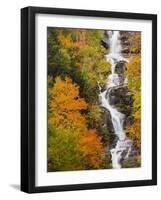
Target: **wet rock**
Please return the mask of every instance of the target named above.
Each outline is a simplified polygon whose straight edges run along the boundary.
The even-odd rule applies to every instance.
[[[125,41],[128,40],[128,36],[125,34],[119,34],[121,35],[120,38],[121,41]]]
[[[104,46],[107,50],[109,47],[109,42],[108,38],[103,38],[101,41],[102,46]]]
[[[126,86],[121,86],[119,87],[113,87],[109,92],[109,94],[108,99],[109,97],[109,103],[114,106],[117,110],[123,114],[124,114],[124,122],[123,127],[125,128],[130,124],[132,123],[133,118],[131,114],[132,114],[132,110],[133,98],[131,91],[130,93],[128,89]]]
[[[127,40],[126,39],[123,43],[122,41],[122,45],[123,47],[131,45],[129,44],[131,43]]]
[[[120,96],[122,93],[127,93],[128,92],[128,88],[126,86],[122,87],[124,86],[116,86],[110,89],[110,95],[116,95],[116,94]]]
[[[125,78],[123,74],[119,74],[118,76],[119,76],[120,85],[123,85],[125,80]]]
[[[121,86],[119,87],[114,87],[110,90],[109,95],[109,100],[111,105],[120,104],[125,104],[126,106],[128,105],[132,105],[133,101],[132,95],[131,92],[130,93],[127,87],[128,86]]]
[[[109,133],[113,134],[111,133],[114,133],[114,130],[111,118],[111,116],[110,112],[106,109],[104,109],[104,120],[106,125],[107,125],[109,132]]]
[[[128,40],[129,36],[131,33],[132,32],[126,31],[120,31],[120,40],[124,40],[122,41]]]
[[[130,46],[129,37],[131,33],[129,32],[121,31],[120,33],[120,37],[122,48],[121,54],[122,52],[122,54],[126,54],[126,55],[130,53]]]
[[[125,96],[125,101],[128,105],[132,105],[133,101],[132,94],[131,93],[127,93]]]
[[[132,124],[134,119],[133,116],[129,115],[131,114],[131,111],[127,117],[125,117],[124,121],[124,125],[122,126],[126,127]],[[126,135],[127,135],[127,134],[126,133]]]
[[[127,116],[128,117],[132,112],[132,110],[131,106],[129,106],[122,104],[116,104],[115,106],[117,107],[118,111],[124,114],[125,116],[125,121]]]
[[[113,95],[110,95],[110,104],[115,105],[117,102],[117,97]]]
[[[115,69],[115,73],[119,74],[123,74],[125,71],[125,63],[127,62],[123,61],[120,61],[116,64]]]
[[[115,148],[118,140],[119,139],[117,135],[113,134],[110,136],[110,138],[109,149],[111,149]]]
[[[121,53],[126,53],[126,54],[130,53],[130,51],[129,47],[126,47],[122,49]]]

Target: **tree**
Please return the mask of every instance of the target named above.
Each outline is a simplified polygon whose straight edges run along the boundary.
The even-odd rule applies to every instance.
[[[55,127],[61,126],[65,128],[78,129],[81,131],[85,129],[86,129],[86,119],[84,115],[82,115],[80,111],[87,109],[88,104],[86,103],[84,99],[79,96],[79,88],[76,84],[72,83],[71,79],[65,76],[65,80],[62,80],[59,75],[57,78],[56,76],[54,87],[49,88],[48,90],[48,94],[50,98],[48,102],[48,106],[50,109],[49,119],[48,121],[49,125],[53,125]]]
[[[103,37],[103,30],[93,30],[77,29],[55,28],[48,28],[48,74],[54,77],[62,75],[60,77],[70,76],[74,82],[80,86],[80,93],[85,99],[87,103],[92,102],[97,100],[97,95],[94,95],[98,92],[97,89],[97,81],[105,85],[106,77],[110,70],[110,65],[107,61],[104,56],[106,52],[106,49],[100,45],[100,42]]]
[[[132,124],[128,127],[127,126],[127,131],[128,131],[131,138],[133,139],[135,147],[139,150],[140,153],[141,149],[141,36],[140,32],[133,32],[131,35],[130,39],[129,37],[131,48],[130,53],[131,51],[131,58],[127,66],[128,86],[131,91],[132,91],[133,95],[133,110],[132,114],[134,119]]]
[[[96,169],[99,168],[102,163],[104,156],[105,156],[103,146],[101,140],[101,138],[97,136],[96,131],[95,129],[91,129],[85,134],[80,136],[80,144],[81,150],[80,148],[82,155],[83,159],[82,161],[86,167],[88,169],[92,168]]]
[[[79,138],[78,134],[73,133],[70,129],[59,128],[55,128],[50,126],[49,128],[48,126],[48,171],[59,171],[76,170],[80,170],[84,168],[82,161],[82,158],[79,145]]]
[[[83,109],[84,111],[88,108],[88,104],[86,103],[84,99],[79,96],[79,88],[70,78],[66,77],[63,81],[60,76],[55,77],[55,84],[49,75],[48,80],[49,89],[48,87],[48,171],[59,171],[83,169],[93,169],[98,168],[101,166],[104,156],[104,149],[102,144],[101,139],[97,134],[95,129],[88,129],[86,116],[82,113]]]
[[[48,31],[48,106],[48,165],[49,171],[59,170],[90,169],[101,167],[101,162],[104,157],[102,152],[104,152],[103,143],[104,138],[97,135],[102,135],[100,122],[101,120],[101,109],[98,108],[98,92],[97,81],[102,85],[106,84],[107,76],[110,70],[110,65],[107,61],[104,56],[107,50],[101,45],[100,46],[104,31],[100,30],[73,29],[59,28],[53,28],[49,27]],[[92,145],[92,141],[96,147],[96,151],[93,150]],[[83,149],[90,149],[85,155]],[[91,149],[92,156],[88,159]],[[86,139],[88,142],[84,143]]]

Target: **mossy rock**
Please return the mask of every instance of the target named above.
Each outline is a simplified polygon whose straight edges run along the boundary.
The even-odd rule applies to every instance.
[[[127,159],[122,162],[122,168],[136,168],[141,167],[141,163],[135,158],[137,157],[131,157]]]

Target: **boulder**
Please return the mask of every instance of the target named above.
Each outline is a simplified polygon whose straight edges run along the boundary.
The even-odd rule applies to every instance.
[[[101,45],[107,49],[109,48],[109,42],[108,38],[103,38],[101,41]]]
[[[129,106],[127,105],[131,106],[133,102],[132,93],[128,91],[128,90],[127,86],[123,86],[117,87],[118,86],[114,87],[109,91],[109,101],[111,105],[120,104],[124,104],[125,106]]]
[[[129,47],[124,47],[121,52],[122,53],[126,54],[125,53],[127,54],[131,52],[130,51]]]
[[[123,61],[119,61],[119,63],[118,61],[115,67],[115,73],[119,74],[123,74],[125,71],[125,63],[127,62]]]
[[[121,86],[117,87],[117,86],[111,89],[110,90],[108,95],[109,101],[110,104],[117,108],[118,111],[124,114],[124,129],[127,125],[131,124],[133,119],[131,115],[132,114],[132,110],[133,98],[132,93],[128,90],[127,86]]]
[[[102,117],[104,125],[104,128],[106,126],[107,127],[110,134],[113,134],[114,132],[113,123],[112,125],[111,115],[109,111],[107,109],[103,108],[102,109],[103,113],[102,111]]]

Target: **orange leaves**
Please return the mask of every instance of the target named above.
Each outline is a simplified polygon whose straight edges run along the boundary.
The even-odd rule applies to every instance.
[[[73,84],[71,79],[67,77],[66,77],[64,82],[58,75],[55,80],[55,84],[53,88],[49,89],[49,95],[52,95],[52,101],[50,102],[49,103],[53,109],[56,108],[56,109],[58,108],[62,110],[68,110],[66,111],[74,110],[79,111],[77,110],[87,109],[87,104],[84,100],[84,99],[79,97],[79,87],[75,84]]]
[[[50,105],[53,110],[60,110],[61,112],[64,111],[68,112],[72,110],[78,111],[87,108],[87,104],[84,100],[84,99],[79,97],[79,87],[72,83],[71,79],[66,77],[64,82],[60,77],[56,77],[55,82],[55,84],[53,88],[49,89],[49,95],[53,96],[52,97],[52,101],[49,102]]]
[[[71,79],[67,77],[63,81],[59,76],[56,77],[54,86],[51,85],[48,90],[48,94],[49,98],[48,103],[48,107],[50,108],[50,112],[48,114],[48,126],[52,131],[49,142],[50,146],[48,153],[49,156],[48,161],[48,166],[49,170],[61,169],[65,170],[74,169],[96,169],[100,167],[102,163],[104,156],[104,151],[102,143],[101,138],[97,136],[95,129],[90,129],[88,130],[86,118],[81,112],[82,110],[86,110],[88,106],[84,99],[79,96],[79,87],[73,83]],[[48,76],[49,83],[51,82],[51,78]],[[54,140],[58,139],[59,144]],[[58,156],[62,155],[60,156],[64,158],[62,159]],[[56,153],[58,151],[60,155]]]
[[[82,47],[82,46],[86,46],[86,32],[83,30],[78,30],[80,31],[75,31],[75,36],[77,36],[77,38],[75,42],[74,39],[72,37],[72,33],[74,33],[73,31],[65,35],[62,30],[61,32],[60,30],[59,36],[58,34],[58,39],[61,45],[65,48],[78,48],[78,49]]]
[[[95,129],[89,129],[87,133],[81,136],[80,137],[80,143],[82,155],[84,159],[83,159],[87,168],[99,168],[99,167],[102,162],[103,154],[104,154],[104,150],[102,146],[101,139],[101,138],[97,136],[96,131]]]
[[[84,116],[79,111],[87,109],[87,104],[83,98],[80,98],[79,93],[79,88],[76,84],[72,83],[71,79],[67,77],[63,80],[58,76],[57,78],[56,76],[54,87],[49,88],[48,93],[51,98],[50,99],[48,103],[52,113],[48,121],[49,123],[57,126],[61,123],[66,129],[68,126],[73,128],[76,127],[82,130],[85,126],[86,120]]]
[[[96,130],[88,129],[95,127],[101,132],[99,125],[99,121],[101,118],[100,111],[96,105],[97,103],[97,80],[101,80],[100,75],[105,75],[105,81],[107,74],[107,62],[104,57],[105,49],[101,47],[100,42],[103,36],[103,31],[82,29],[48,28],[48,108],[48,170],[51,171],[76,170],[87,169],[93,169],[102,167],[102,160],[105,159],[103,145],[101,142],[101,138],[97,136]],[[79,91],[81,91],[81,97]],[[73,82],[74,79],[76,83]],[[93,105],[91,109],[91,104]]]
[[[62,46],[66,47],[67,48],[73,48],[74,46],[71,36],[71,34],[70,34],[66,36],[65,37],[62,31],[61,31],[58,36],[58,39]]]

